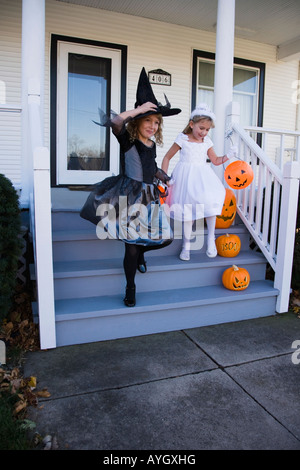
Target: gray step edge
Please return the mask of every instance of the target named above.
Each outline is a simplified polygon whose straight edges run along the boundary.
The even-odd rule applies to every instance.
[[[180,308],[184,309],[190,307],[201,306],[224,303],[245,301],[247,300],[271,297],[276,297],[279,291],[273,287],[272,281],[253,281],[246,290],[237,292],[225,289],[224,287],[219,285],[180,289],[176,291],[172,290],[152,292],[144,292],[137,296],[137,303],[135,307],[125,307],[122,301],[123,295],[85,298],[75,299],[64,299],[56,301],[56,321],[63,321],[84,319],[96,317],[103,317],[136,313],[154,312],[176,308]]]
[[[266,260],[261,253],[253,252],[246,250],[239,253],[236,257],[230,258],[218,256],[214,258],[208,258],[205,253],[191,254],[191,259],[187,262],[179,260],[176,256],[172,255],[164,256],[151,257],[151,261],[147,261],[147,268],[148,272],[166,272],[170,270],[182,271],[194,269],[204,269],[210,267],[228,267],[234,265],[242,266],[257,264],[266,264]],[[91,260],[59,261],[53,262],[53,269],[54,279],[68,278],[86,276],[92,276],[116,274],[123,272],[122,260],[118,258],[111,258],[113,259]],[[35,281],[35,273],[34,266],[31,264],[31,279]]]
[[[67,241],[76,240],[76,241],[81,240],[98,240],[96,233],[96,228],[92,227],[91,229],[85,229],[57,230],[53,230],[52,235],[53,242]],[[232,226],[226,229],[216,229],[215,232],[216,238],[221,235],[225,233],[246,234],[248,229],[243,225],[238,225],[236,226]],[[205,227],[204,232],[206,236],[207,230]],[[111,241],[116,241],[115,239]]]

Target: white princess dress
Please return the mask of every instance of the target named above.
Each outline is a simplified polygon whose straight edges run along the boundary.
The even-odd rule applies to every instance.
[[[173,185],[169,187],[169,193],[166,202],[169,207],[168,212],[171,217],[178,220],[196,220],[221,214],[225,197],[225,188],[220,180],[207,161],[207,150],[214,145],[209,137],[205,136],[204,141],[200,143],[189,141],[188,135],[181,133],[177,137],[175,141],[180,147],[180,159],[173,171],[172,175]]]

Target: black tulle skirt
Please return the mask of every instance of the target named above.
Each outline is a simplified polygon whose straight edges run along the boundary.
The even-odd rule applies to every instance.
[[[127,243],[131,243],[146,246],[158,246],[173,238],[173,233],[170,226],[169,220],[164,210],[164,206],[161,202],[160,197],[161,194],[156,184],[151,184],[137,181],[124,175],[120,175],[107,178],[101,182],[96,184],[87,199],[85,204],[80,212],[80,216],[96,225],[96,232],[99,239],[104,239],[109,238],[122,240]]]

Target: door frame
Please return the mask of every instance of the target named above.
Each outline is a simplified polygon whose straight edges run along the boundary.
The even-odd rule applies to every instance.
[[[58,44],[61,42],[70,43],[85,46],[91,46],[103,49],[108,49],[120,51],[121,55],[121,62],[120,81],[121,85],[120,94],[120,112],[124,111],[126,107],[127,70],[127,46],[116,44],[71,37],[52,34],[51,39],[50,66],[50,145],[51,167],[51,187],[61,187],[78,186],[78,183],[72,183],[58,184],[57,152],[57,124],[58,116],[57,112],[58,104],[58,85],[57,81],[58,73]],[[108,175],[103,174],[103,178],[98,178],[99,181]],[[115,158],[120,158],[119,151]],[[90,184],[84,184],[84,186],[88,186]]]

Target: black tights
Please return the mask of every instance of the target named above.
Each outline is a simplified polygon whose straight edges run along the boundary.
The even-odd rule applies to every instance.
[[[148,246],[148,247],[132,244],[125,243],[125,254],[123,264],[128,288],[132,288],[135,287],[135,276],[138,264],[142,264],[144,260],[144,253],[148,251],[165,247],[169,245],[172,240],[167,240],[167,241],[157,246]]]

